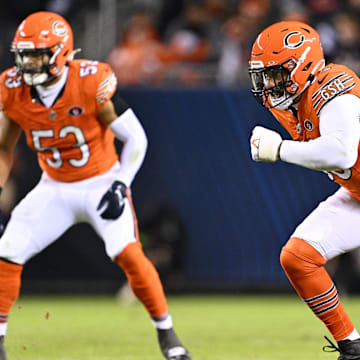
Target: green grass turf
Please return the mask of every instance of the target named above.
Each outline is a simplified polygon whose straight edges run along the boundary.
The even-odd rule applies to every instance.
[[[169,298],[169,304],[177,332],[192,353],[194,360],[238,360],[242,359],[275,360],[338,359],[335,353],[322,353],[322,346],[326,343],[322,336],[328,334],[324,326],[296,296],[186,296]],[[144,309],[137,303],[130,305],[119,304],[114,297],[22,297],[14,306],[11,314],[6,341],[9,360],[158,360],[162,359],[156,340],[155,332]],[[360,297],[345,298],[343,304],[355,322],[360,318]]]

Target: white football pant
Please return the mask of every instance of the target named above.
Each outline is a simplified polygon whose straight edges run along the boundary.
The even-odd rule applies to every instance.
[[[104,241],[107,255],[113,260],[128,244],[136,241],[134,218],[130,202],[126,200],[123,214],[117,220],[103,220],[96,209],[102,197],[114,181],[118,179],[120,164],[117,164],[105,174],[76,182],[66,183],[53,180],[44,173],[39,182],[14,209],[4,233],[0,241],[0,256],[18,264],[24,264],[32,257],[41,251],[52,243],[74,224],[84,222],[89,223]],[[86,239],[75,239],[81,241],[86,247]]]
[[[292,236],[303,239],[311,245],[327,260],[329,260],[341,254],[354,249],[360,246],[359,226],[360,222],[360,202],[355,198],[344,188],[340,188],[339,190],[322,202],[317,207],[295,230]]]

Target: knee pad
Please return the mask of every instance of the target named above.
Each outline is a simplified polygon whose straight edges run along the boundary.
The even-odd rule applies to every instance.
[[[325,258],[314,248],[309,244],[303,240],[298,238],[291,238],[288,242],[283,248],[280,255],[280,263],[284,270],[288,274],[296,274],[300,273],[305,274],[311,272],[316,269],[324,265],[326,262]]]

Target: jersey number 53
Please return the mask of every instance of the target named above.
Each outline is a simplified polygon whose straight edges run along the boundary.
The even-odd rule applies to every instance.
[[[60,129],[58,136],[60,139],[66,137],[70,134],[75,135],[76,143],[71,147],[80,149],[81,154],[81,158],[79,159],[72,158],[67,160],[72,166],[77,167],[81,167],[85,165],[88,161],[90,156],[89,146],[86,142],[85,136],[80,128],[72,125],[68,125]],[[52,151],[52,158],[48,157],[46,159],[48,165],[54,168],[60,168],[63,164],[63,160],[59,149],[55,147],[41,145],[41,139],[44,138],[50,139],[54,139],[57,134],[55,134],[53,129],[46,130],[32,130],[31,132],[34,146],[37,151],[41,152],[48,151]]]

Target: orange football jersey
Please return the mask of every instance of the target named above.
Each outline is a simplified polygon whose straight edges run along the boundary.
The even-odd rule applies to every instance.
[[[315,80],[303,94],[299,103],[297,113],[297,117],[289,110],[282,110],[272,109],[270,110],[276,118],[286,129],[294,140],[306,141],[320,137],[319,124],[319,115],[322,108],[335,97],[346,93],[355,95],[360,97],[360,80],[355,73],[345,66],[334,64],[329,64],[320,72]],[[350,169],[340,169],[335,171],[327,172],[330,178],[348,190],[360,201],[360,153],[358,149],[358,158],[354,166]]]
[[[112,167],[118,159],[114,143],[114,135],[108,127],[100,123],[97,117],[98,110],[111,98],[116,89],[116,79],[111,69],[107,64],[86,60],[74,60],[69,62],[69,69],[67,81],[58,99],[49,109],[34,99],[34,88],[24,85],[21,76],[18,76],[14,68],[4,71],[0,78],[1,100],[4,112],[25,131],[28,146],[37,152],[40,167],[53,179],[64,182],[78,181],[104,173]]]

